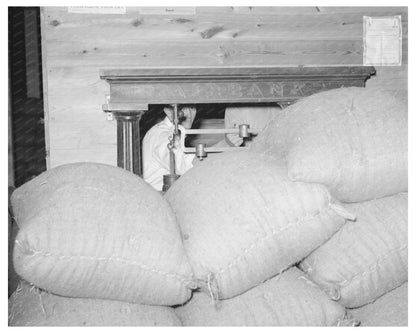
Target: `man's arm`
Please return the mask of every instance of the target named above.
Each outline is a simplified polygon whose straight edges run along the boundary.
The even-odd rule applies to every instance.
[[[167,146],[169,142],[169,138],[170,136],[169,132],[165,131],[166,132],[161,132],[158,137],[155,141],[153,147],[151,147],[152,151],[152,157],[156,163],[160,165],[160,167],[166,169],[166,170],[170,170],[170,163],[169,150]]]

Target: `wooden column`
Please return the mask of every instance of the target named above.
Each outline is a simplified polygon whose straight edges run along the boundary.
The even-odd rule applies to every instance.
[[[117,123],[117,166],[124,169],[132,172],[137,175],[142,176],[141,146],[140,137],[140,120],[144,112],[148,110],[148,104],[124,103],[109,103],[103,105],[103,110],[106,112],[112,113]]]
[[[140,144],[140,134],[139,123],[143,112],[133,112],[128,113],[124,112],[112,112],[117,122],[117,164],[118,166],[134,173],[140,176],[142,175]]]

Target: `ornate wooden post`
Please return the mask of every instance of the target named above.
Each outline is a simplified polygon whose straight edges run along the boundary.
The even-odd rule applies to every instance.
[[[132,172],[137,175],[142,176],[141,146],[140,137],[140,120],[144,112],[148,110],[148,104],[124,103],[112,103],[108,100],[107,104],[102,105],[105,112],[111,112],[117,122],[117,166]]]
[[[117,165],[140,176],[142,175],[141,161],[140,132],[139,123],[143,112],[119,112],[115,111],[113,114],[117,122]]]

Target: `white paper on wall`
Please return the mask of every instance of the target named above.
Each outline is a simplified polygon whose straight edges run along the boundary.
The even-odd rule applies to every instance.
[[[68,13],[89,14],[126,14],[126,7],[118,6],[72,6],[68,7]]]
[[[139,13],[142,15],[195,15],[196,13],[196,7],[182,6],[184,7],[139,7]]]
[[[402,32],[401,15],[396,16],[382,17],[375,17],[363,16],[363,65],[390,66],[401,66],[402,58]]]

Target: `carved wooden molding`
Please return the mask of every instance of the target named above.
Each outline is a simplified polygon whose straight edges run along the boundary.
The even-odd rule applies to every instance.
[[[100,71],[100,77],[110,83],[110,100],[103,107],[105,111],[120,111],[147,110],[148,104],[165,104],[176,103],[180,104],[209,103],[246,103],[275,102],[279,104],[288,104],[302,97],[310,95],[320,91],[343,87],[357,86],[361,87],[365,86],[365,81],[375,74],[375,68],[371,66],[345,66],[343,67],[205,67],[143,68],[121,69],[105,69]]]
[[[223,103],[249,103],[272,102],[285,106],[302,97],[310,95],[320,91],[343,87],[357,86],[362,87],[367,79],[376,72],[374,67],[234,67],[230,68],[218,67],[195,68],[189,67],[177,67],[175,68],[145,68],[123,69],[108,69],[100,71],[100,77],[110,83],[110,98],[103,106],[103,110],[115,114],[117,122],[117,165],[140,175],[141,159],[140,155],[139,120],[142,113],[148,110],[148,104],[172,104]]]

